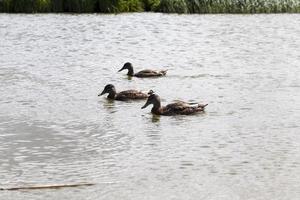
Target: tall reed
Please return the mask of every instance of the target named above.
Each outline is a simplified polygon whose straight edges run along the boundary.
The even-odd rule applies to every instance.
[[[157,11],[160,4],[160,0],[142,0],[143,6],[145,11]]]
[[[119,12],[132,12],[130,11],[138,12],[143,11],[142,2],[139,0],[129,0],[131,1],[125,0],[119,0],[117,8],[118,13]]]
[[[168,13],[187,13],[188,11],[187,1],[185,0],[161,0],[159,7],[159,11],[161,12]]]
[[[189,13],[274,13],[295,12],[300,12],[300,0],[184,0],[187,2]]]

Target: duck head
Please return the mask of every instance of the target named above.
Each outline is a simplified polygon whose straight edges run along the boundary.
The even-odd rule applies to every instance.
[[[104,88],[104,90],[97,96],[99,96],[103,95],[107,93],[111,94],[112,93],[116,93],[116,89],[115,89],[114,85],[111,84],[107,84]]]
[[[150,105],[151,104],[153,104],[153,107],[158,108],[160,108],[161,104],[160,102],[160,98],[159,96],[155,94],[153,90],[151,90],[148,92],[149,96],[147,100],[147,101],[143,107],[140,108],[143,109]]]
[[[123,66],[118,72],[120,72],[126,69],[128,70],[128,71],[127,75],[132,76],[133,76],[134,72],[133,71],[133,67],[131,63],[130,62],[126,62]]]

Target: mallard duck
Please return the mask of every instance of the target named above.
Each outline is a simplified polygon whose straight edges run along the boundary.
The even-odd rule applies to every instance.
[[[140,71],[136,73],[134,73],[133,67],[131,63],[127,62],[123,65],[123,67],[117,72],[119,72],[123,70],[127,69],[128,71],[127,75],[132,77],[132,76],[141,78],[154,77],[165,76],[167,72],[167,70],[158,70],[160,71],[150,70],[148,69]]]
[[[142,108],[143,109],[147,107],[148,105],[153,104],[152,110],[150,111],[154,114],[159,115],[188,115],[200,112],[204,112],[204,109],[208,104],[189,103],[181,101],[177,101],[176,103],[172,103],[165,106],[161,106],[160,96],[156,95],[152,90],[148,92],[149,96],[146,103],[145,104]]]
[[[114,85],[110,84],[107,84],[104,89],[98,96],[104,95],[105,93],[109,93],[108,94],[107,98],[110,99],[122,101],[131,100],[146,99],[149,95],[146,94],[141,92],[142,91],[132,90],[128,90],[117,93]]]

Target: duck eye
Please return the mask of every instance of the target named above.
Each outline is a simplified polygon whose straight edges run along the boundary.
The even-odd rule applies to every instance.
[[[153,89],[152,91],[151,89],[148,93],[149,95],[153,95],[154,93]]]

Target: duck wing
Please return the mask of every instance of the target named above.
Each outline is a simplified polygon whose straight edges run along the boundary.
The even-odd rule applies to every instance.
[[[182,115],[186,115],[193,114],[199,112],[203,112],[206,105],[205,105],[194,103],[192,105],[186,102],[180,101],[178,101],[178,102],[170,104],[169,104],[162,109],[162,114],[167,115],[175,115],[179,114]]]
[[[138,72],[134,74],[134,76],[139,77],[149,77],[158,76],[162,76],[166,75],[167,70],[155,71],[156,70],[145,69],[147,70],[143,70]]]
[[[179,103],[180,104],[188,107],[189,106],[203,107],[203,108],[207,106],[209,104],[202,104],[195,102],[186,102],[178,100],[173,101],[176,103]]]
[[[123,91],[118,93],[117,94],[115,98],[117,100],[122,100],[120,101],[139,99],[144,99],[148,98],[148,95],[140,91],[134,90],[125,90],[127,91]]]

